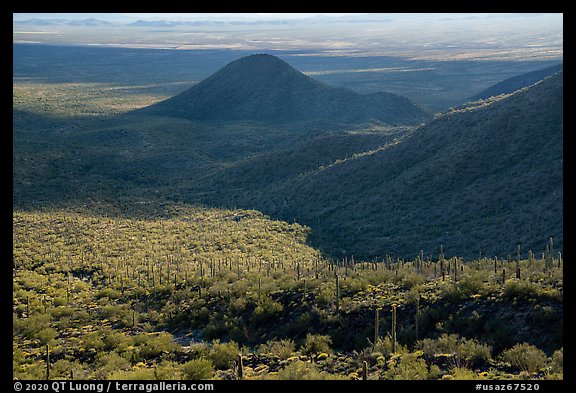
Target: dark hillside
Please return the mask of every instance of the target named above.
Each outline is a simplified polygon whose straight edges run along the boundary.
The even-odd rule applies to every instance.
[[[277,123],[317,120],[326,120],[344,122],[360,122],[374,119],[391,124],[415,124],[430,118],[430,112],[413,104],[407,98],[384,92],[363,95],[344,88],[331,87],[301,73],[282,60],[272,55],[259,54],[245,57],[232,62],[198,84],[176,96],[137,112],[142,113],[186,118],[190,120],[209,121],[227,121],[250,120]]]
[[[291,179],[273,189],[245,191],[241,205],[259,209],[274,216],[297,221],[313,227],[312,240],[319,246],[333,254],[378,257],[388,254],[410,257],[421,249],[435,255],[441,243],[450,254],[472,257],[479,254],[502,255],[513,253],[516,243],[520,240],[524,250],[542,251],[549,236],[555,236],[560,251],[562,241],[563,91],[562,72],[533,86],[501,99],[460,108],[447,113],[393,143],[367,154],[355,156]],[[238,203],[238,189],[234,200]],[[227,201],[210,200],[215,203]]]
[[[563,63],[559,64],[523,74],[504,80],[492,86],[473,96],[470,100],[475,101],[482,99],[486,99],[490,97],[502,94],[508,94],[522,88],[527,87],[541,80],[562,70],[563,68]]]

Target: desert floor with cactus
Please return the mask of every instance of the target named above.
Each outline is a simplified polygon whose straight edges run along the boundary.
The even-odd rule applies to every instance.
[[[14,379],[72,378],[89,379],[376,379],[561,379],[563,375],[563,259],[550,253],[550,243],[543,252],[519,249],[514,244],[509,259],[482,257],[472,261],[441,255],[410,260],[388,258],[380,261],[326,260],[306,243],[307,227],[273,220],[255,211],[194,208],[170,203],[162,207],[103,214],[101,206],[42,212],[15,211],[13,215],[14,243],[14,330],[13,353]]]

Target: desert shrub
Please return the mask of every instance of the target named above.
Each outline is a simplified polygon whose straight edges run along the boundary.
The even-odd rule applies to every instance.
[[[266,324],[274,320],[280,316],[283,310],[283,305],[267,297],[264,297],[259,305],[255,309],[253,313],[252,318],[253,322],[258,325]]]
[[[329,374],[325,372],[319,371],[315,364],[301,361],[297,361],[292,363],[291,363],[279,371],[275,378],[281,380],[321,380],[340,379],[344,378],[339,376]]]
[[[100,353],[96,356],[94,365],[95,369],[94,375],[96,379],[102,380],[107,378],[111,374],[118,371],[126,370],[130,369],[131,365],[129,361],[121,356],[116,352],[110,352],[108,353]]]
[[[141,334],[137,337],[138,353],[141,358],[148,359],[157,357],[163,353],[175,352],[179,347],[177,343],[175,343],[172,335],[166,332],[162,332],[154,335]]]
[[[401,279],[401,287],[405,289],[410,289],[416,286],[421,285],[425,283],[425,278],[421,275],[413,273],[409,273],[411,274],[405,274]]]
[[[545,366],[548,360],[546,355],[543,351],[532,345],[525,343],[521,343],[513,346],[513,347],[502,352],[502,356],[503,360],[509,363],[518,370],[533,373]]]
[[[55,340],[58,335],[58,333],[54,328],[48,327],[37,332],[36,337],[39,341],[41,345],[48,345],[46,344],[53,345],[55,342]]]
[[[556,373],[563,373],[563,348],[561,348],[561,349],[554,352],[551,357],[550,364],[550,368],[551,372]]]
[[[406,353],[401,355],[400,360],[389,362],[389,369],[384,374],[385,379],[398,380],[425,380],[438,378],[441,373],[439,366],[433,365],[429,369],[424,359],[423,359],[414,353]]]
[[[213,364],[215,368],[221,370],[229,368],[240,352],[240,349],[237,343],[233,341],[226,343],[222,343],[218,340],[215,340],[209,351],[208,355]]]
[[[514,279],[507,280],[502,291],[502,296],[508,298],[530,298],[542,296],[544,293],[540,284],[532,282],[525,280],[520,280],[513,278]]]
[[[491,355],[492,349],[489,345],[483,344],[474,339],[462,339],[458,345],[456,353],[459,358],[467,365],[476,366],[487,363],[491,359]]]
[[[111,329],[107,328],[101,330],[101,335],[103,344],[106,351],[111,351],[115,350],[119,352],[124,352],[130,343],[130,338],[123,334]]]
[[[102,319],[121,320],[119,319],[125,318],[124,317],[127,312],[127,310],[126,310],[120,306],[114,305],[106,305],[101,308],[101,313]]]
[[[374,343],[373,347],[373,351],[381,354],[387,356],[393,354],[393,342],[390,336],[386,336],[383,338],[378,338],[376,342]],[[397,342],[396,349],[396,353],[407,353],[408,351],[406,347],[401,345]]]
[[[330,336],[326,335],[317,335],[308,333],[304,342],[300,349],[303,354],[311,356],[320,353],[331,353],[332,351],[330,347],[332,343]]]
[[[158,380],[182,380],[183,378],[182,370],[180,365],[174,362],[170,361],[163,361],[155,367],[154,374],[154,378]]]
[[[155,380],[155,370],[151,368],[135,368],[137,369],[125,370],[120,370],[115,372],[108,376],[108,380]]]
[[[68,360],[64,359],[60,359],[52,364],[50,368],[50,378],[59,379],[63,378],[65,379],[69,379],[72,371],[75,379],[82,379],[85,375],[85,371],[83,366],[80,362],[76,361],[72,362]]]
[[[15,379],[28,380],[41,380],[45,379],[46,375],[46,366],[44,362],[36,362],[27,366],[25,370],[21,370],[15,369],[13,375]]]
[[[183,364],[181,367],[184,378],[188,380],[201,380],[212,379],[214,372],[214,367],[212,362],[208,359],[202,358],[194,359]]]
[[[271,354],[283,360],[293,356],[296,348],[294,341],[289,339],[274,341],[271,340],[264,344],[260,345],[258,349],[258,353],[263,354]]]
[[[487,378],[465,367],[454,367],[451,371],[451,373],[452,379],[457,380],[480,380],[487,379]]]
[[[456,286],[458,290],[462,292],[463,295],[470,296],[476,294],[480,294],[486,291],[486,286],[484,282],[483,274],[466,274],[457,282]]]
[[[50,314],[37,314],[25,319],[13,318],[13,328],[14,334],[20,334],[27,338],[32,339],[37,338],[38,332],[42,330],[50,327],[51,318]]]
[[[204,342],[199,342],[191,341],[189,345],[189,352],[192,353],[195,358],[207,357],[209,350],[208,344]]]
[[[491,347],[481,343],[474,339],[467,339],[459,337],[457,334],[444,334],[436,339],[424,339],[419,341],[415,346],[422,350],[426,355],[431,356],[443,354],[453,354],[454,367],[475,366],[488,362],[491,358]]]
[[[120,291],[110,288],[104,288],[100,290],[99,290],[97,294],[96,293],[96,298],[107,298],[111,300],[119,299],[122,295]]]

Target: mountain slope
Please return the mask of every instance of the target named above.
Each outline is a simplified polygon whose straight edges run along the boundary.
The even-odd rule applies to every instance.
[[[486,89],[470,98],[470,101],[476,101],[481,99],[485,99],[502,94],[508,94],[522,88],[527,87],[541,80],[562,70],[563,68],[563,63],[559,64],[513,77],[502,81]]]
[[[555,237],[559,251],[562,246],[563,85],[561,72],[533,86],[501,99],[453,110],[391,143],[370,153],[349,158],[271,187],[252,190],[234,190],[234,203],[239,206],[254,208],[277,217],[297,221],[313,228],[311,238],[315,244],[334,255],[353,255],[361,257],[383,257],[386,253],[410,258],[421,250],[436,256],[439,245],[443,244],[448,254],[474,257],[479,253],[504,256],[515,251],[516,244],[519,240],[525,253],[530,248],[539,256],[549,236]],[[226,200],[211,200],[210,203],[226,203]],[[210,188],[219,189],[219,184],[213,184]]]
[[[268,122],[288,122],[318,120],[327,120],[339,122],[356,122],[377,120],[391,124],[416,124],[430,118],[429,112],[411,103],[409,99],[394,94],[381,92],[367,95],[358,94],[348,89],[331,87],[301,73],[282,60],[272,55],[256,54],[231,62],[211,76],[179,95],[139,111],[141,113],[185,118],[190,120],[209,121],[226,121],[249,120]]]

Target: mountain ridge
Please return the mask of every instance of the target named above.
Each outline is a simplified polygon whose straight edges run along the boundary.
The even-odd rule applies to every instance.
[[[562,72],[531,86],[496,100],[446,112],[423,126],[400,136],[400,143],[391,142],[380,148],[286,180],[282,183],[259,188],[256,180],[238,178],[239,172],[232,171],[235,184],[244,184],[244,188],[234,188],[233,194],[227,191],[227,174],[219,176],[225,183],[209,185],[218,195],[203,202],[253,208],[280,219],[295,220],[312,228],[311,239],[315,245],[335,256],[353,255],[365,258],[381,257],[386,254],[405,256],[422,249],[433,254],[441,244],[451,253],[472,258],[480,253],[503,256],[519,242],[530,250],[541,250],[549,237],[554,236],[560,248],[562,243]],[[277,166],[290,164],[279,162]]]
[[[475,101],[485,99],[502,94],[510,94],[519,89],[527,87],[544,79],[545,78],[563,70],[563,62],[552,66],[526,73],[509,78],[497,83],[478,93],[471,97],[469,101]]]
[[[267,54],[255,54],[233,61],[189,89],[173,97],[136,112],[146,114],[172,116],[201,121],[228,121],[251,120],[276,123],[284,123],[301,121],[326,120],[349,123],[375,120],[391,124],[416,124],[431,118],[431,112],[412,103],[408,98],[389,93],[360,94],[345,88],[332,87],[303,74],[278,57]]]

